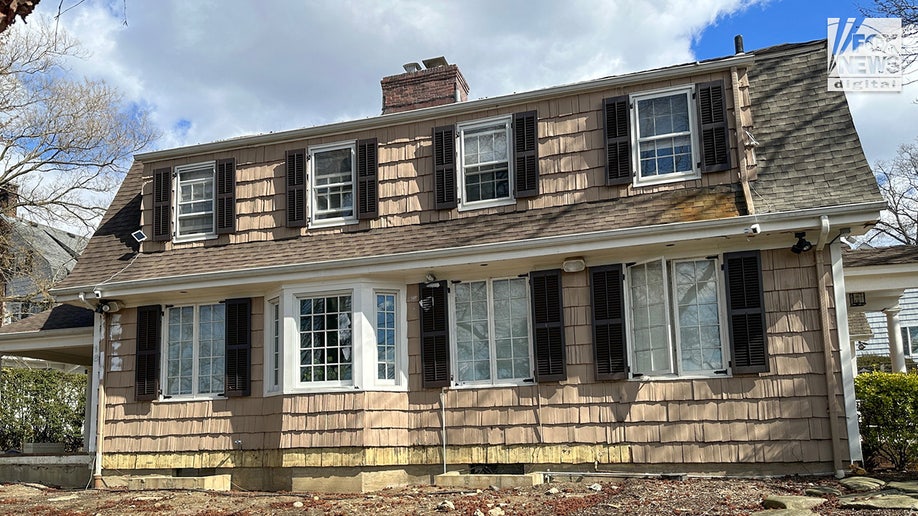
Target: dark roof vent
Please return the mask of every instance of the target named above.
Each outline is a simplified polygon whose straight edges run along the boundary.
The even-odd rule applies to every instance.
[[[735,36],[734,40],[735,48],[735,52],[737,55],[744,54],[743,36],[740,34]]]

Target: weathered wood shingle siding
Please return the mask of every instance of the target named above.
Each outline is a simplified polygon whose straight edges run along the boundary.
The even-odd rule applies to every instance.
[[[622,453],[601,462],[627,461],[647,465],[669,463],[805,463],[817,470],[832,460],[814,253],[796,255],[782,249],[761,252],[770,356],[770,373],[723,378],[640,381],[596,381],[593,353],[588,271],[562,275],[567,360],[567,380],[526,386],[449,390],[446,394],[446,423],[452,463],[489,462],[487,454],[527,450],[529,460],[538,461],[540,448],[550,459],[552,446],[599,446],[603,453]],[[352,462],[401,460],[437,464],[441,442],[440,390],[421,388],[418,285],[407,286],[409,392],[359,392],[296,394],[262,397],[263,353],[261,299],[253,299],[253,396],[242,399],[171,402],[133,402],[133,362],[135,309],[124,310],[117,318],[121,337],[107,365],[106,467],[148,467],[170,460],[206,467],[226,458],[226,450],[250,450],[267,466],[360,466]],[[319,459],[310,451],[321,454],[325,463],[311,464]],[[838,349],[832,351],[837,376]],[[396,452],[408,444],[418,450]]]
[[[694,75],[678,81],[665,81],[563,97],[557,99],[388,127],[378,130],[370,130],[180,159],[144,164],[144,175],[151,177],[154,169],[227,158],[236,158],[236,231],[208,242],[207,246],[284,239],[303,234],[328,233],[419,224],[490,214],[543,208],[736,182],[737,142],[735,138],[735,106],[730,74]],[[704,175],[697,180],[634,188],[629,184],[605,186],[605,141],[603,129],[603,99],[636,92],[705,82],[724,80],[730,139],[731,169]],[[497,116],[509,116],[526,111],[537,111],[537,148],[539,172],[538,196],[517,199],[514,205],[465,211],[435,209],[432,128]],[[315,229],[285,227],[286,185],[285,151],[332,143],[368,139],[378,139],[378,217],[343,227]],[[146,185],[143,200],[143,221],[145,230],[152,232],[152,185]],[[175,243],[150,241],[143,244],[144,251],[202,246],[205,242]],[[743,97],[739,106],[745,125],[752,123],[747,99]],[[742,74],[740,84],[748,83]]]

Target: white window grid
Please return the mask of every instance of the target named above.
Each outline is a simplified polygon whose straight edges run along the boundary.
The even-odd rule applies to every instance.
[[[665,183],[701,177],[698,165],[698,153],[696,117],[694,99],[694,85],[632,95],[630,99],[632,110],[632,161],[635,172],[634,177],[634,186]],[[676,113],[675,110],[683,107],[685,112]]]
[[[499,117],[459,124],[457,132],[458,146],[459,193],[460,209],[469,209],[510,204],[514,202],[513,192],[512,129],[510,117]]]
[[[219,303],[168,307],[163,323],[165,338],[162,378],[165,398],[181,398],[214,397],[225,392],[225,305]]]
[[[311,197],[310,208],[311,215],[310,220],[312,226],[333,225],[356,220],[355,213],[355,192],[356,148],[354,142],[349,142],[312,147],[309,152]]]
[[[176,179],[175,200],[176,240],[215,236],[215,161],[176,167],[175,175]]]

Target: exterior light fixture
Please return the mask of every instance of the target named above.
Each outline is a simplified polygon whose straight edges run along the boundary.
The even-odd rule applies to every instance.
[[[852,292],[848,294],[848,301],[850,306],[855,307],[866,306],[866,292]]]
[[[805,239],[806,233],[804,232],[795,233],[794,237],[798,239],[796,243],[792,246],[790,250],[794,253],[799,254],[810,251],[813,247],[812,243]]]

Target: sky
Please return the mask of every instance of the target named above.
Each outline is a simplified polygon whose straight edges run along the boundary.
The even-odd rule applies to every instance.
[[[71,62],[71,74],[103,79],[121,90],[126,102],[148,109],[163,135],[149,150],[164,149],[248,135],[282,131],[380,115],[382,77],[402,73],[402,64],[440,56],[459,66],[470,87],[469,99],[485,98],[733,54],[733,35],[743,34],[747,51],[772,45],[826,38],[828,17],[858,17],[857,5],[871,0],[658,0],[256,0],[43,0],[35,14],[52,17],[81,42],[89,57]],[[915,142],[918,132],[918,82],[901,93],[860,93],[847,95],[869,162],[893,158],[898,144]]]

